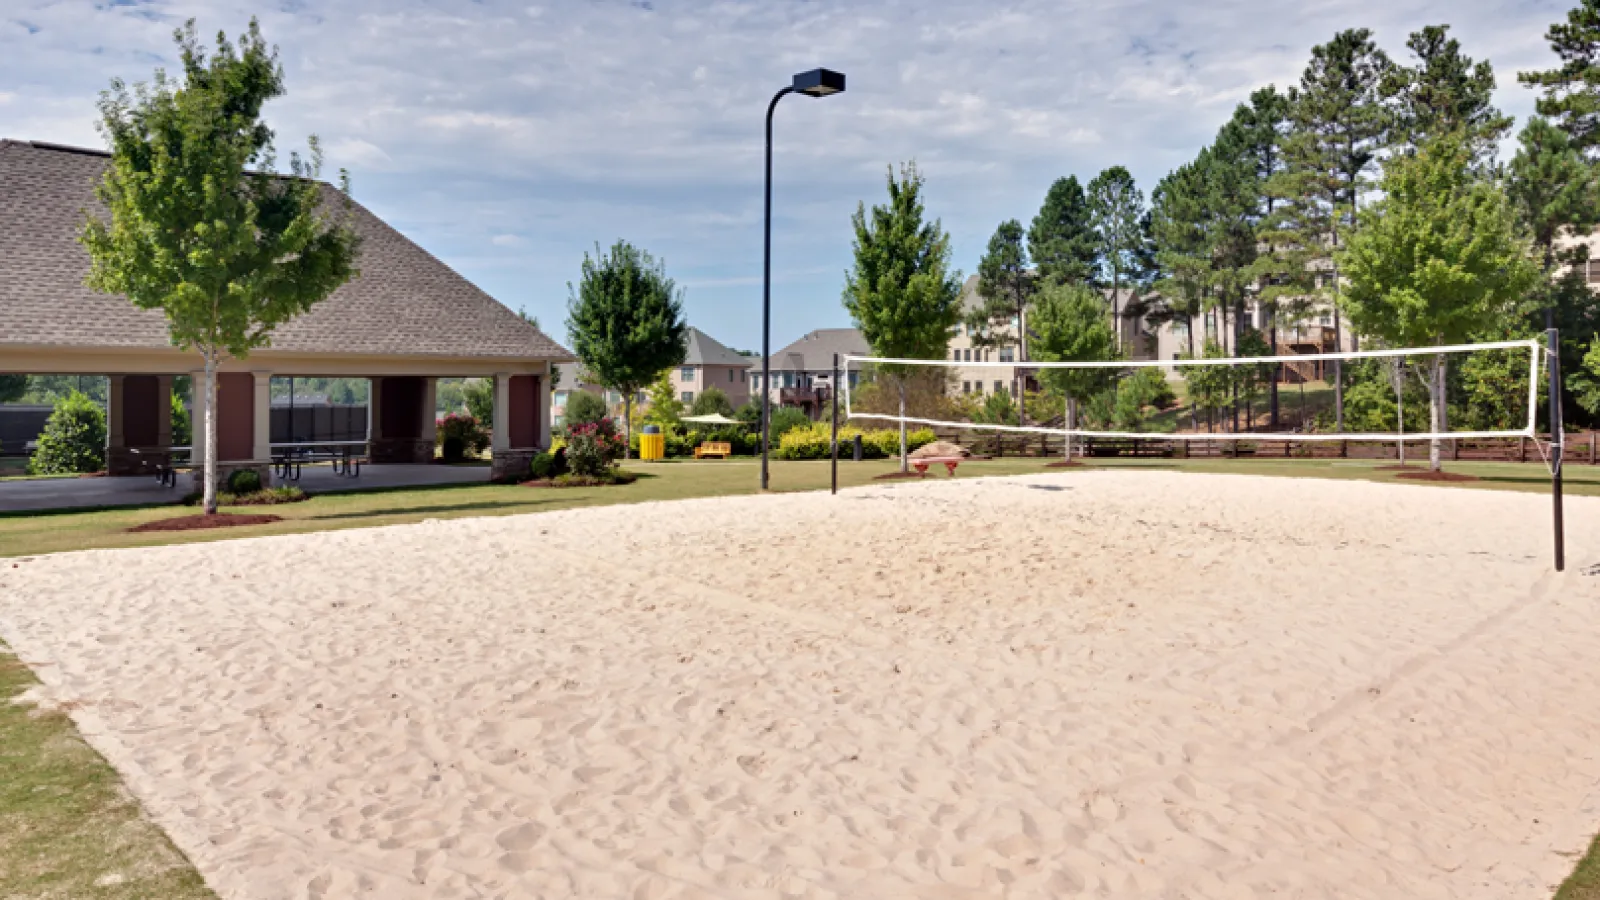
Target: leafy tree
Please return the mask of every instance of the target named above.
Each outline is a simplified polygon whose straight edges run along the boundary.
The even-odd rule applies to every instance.
[[[1208,430],[1215,431],[1215,413],[1227,406],[1233,387],[1233,380],[1228,367],[1221,365],[1181,365],[1176,368],[1185,381],[1190,408],[1192,427],[1198,431],[1198,414],[1203,411],[1207,414]],[[1227,358],[1226,350],[1217,342],[1209,339],[1205,343],[1201,358],[1212,359]]]
[[[731,418],[734,409],[726,393],[718,387],[708,387],[696,396],[690,410],[692,415],[711,415],[716,414]]]
[[[1580,0],[1579,4],[1568,12],[1566,24],[1552,24],[1545,36],[1561,62],[1560,67],[1550,70],[1519,73],[1518,80],[1526,86],[1542,90],[1543,96],[1536,101],[1537,114],[1554,120],[1572,139],[1574,146],[1587,153],[1600,143],[1600,0]]]
[[[595,423],[610,416],[605,400],[599,395],[590,391],[574,390],[569,393],[563,418],[566,425],[589,423]]]
[[[163,310],[173,343],[201,354],[206,372],[203,510],[216,513],[216,370],[224,359],[246,357],[252,349],[268,344],[275,328],[312,307],[356,274],[357,237],[347,225],[323,218],[320,146],[311,138],[309,161],[291,154],[289,178],[275,175],[273,133],[261,119],[262,105],[284,93],[282,69],[253,19],[237,47],[220,34],[209,58],[191,22],[175,34],[183,69],[182,81],[173,81],[158,69],[153,83],[131,92],[117,79],[100,99],[101,130],[111,145],[112,159],[97,194],[109,212],[109,221],[90,216],[80,236],[92,259],[88,285],[104,293],[125,295],[137,308]],[[341,180],[348,205],[348,177]]]
[[[0,374],[0,403],[7,403],[16,401],[22,398],[27,391],[29,380],[27,375],[12,375]]]
[[[473,378],[463,382],[461,391],[462,401],[468,412],[479,425],[485,429],[494,428],[494,380],[489,378]]]
[[[1463,134],[1476,160],[1485,161],[1492,157],[1500,139],[1510,130],[1512,118],[1501,113],[1491,102],[1495,83],[1492,65],[1486,61],[1474,62],[1460,52],[1459,42],[1448,36],[1449,25],[1433,25],[1411,34],[1406,43],[1416,60],[1416,65],[1391,67],[1384,80],[1381,91],[1392,100],[1394,120],[1392,138],[1409,150],[1450,133]]]
[[[82,393],[74,391],[57,402],[38,439],[36,451],[27,464],[29,474],[40,475],[100,472],[105,467],[104,453],[107,437],[105,415],[101,406]]]
[[[1098,239],[1093,231],[1088,200],[1076,176],[1067,176],[1054,182],[1031,225],[1028,236],[1028,250],[1040,277],[1045,280],[1079,283],[1092,280]]]
[[[1115,336],[1106,317],[1103,301],[1093,290],[1083,285],[1052,282],[1043,287],[1036,299],[1032,323],[1034,355],[1037,361],[1058,362],[1104,361],[1116,359]],[[1109,387],[1115,380],[1117,372],[1112,368],[1046,368],[1041,370],[1040,379],[1046,387],[1065,398],[1066,429],[1065,456],[1070,459],[1073,445],[1071,432],[1077,428],[1078,405]]]
[[[1600,335],[1594,335],[1579,366],[1567,380],[1569,386],[1576,396],[1576,400],[1581,408],[1593,415],[1600,415]]]
[[[1138,368],[1118,383],[1113,402],[1111,423],[1117,431],[1140,432],[1147,430],[1148,420],[1148,410],[1160,408],[1171,403],[1173,399],[1173,393],[1161,369],[1146,366]]]
[[[1257,251],[1246,275],[1255,286],[1255,300],[1266,315],[1268,355],[1277,355],[1279,327],[1306,314],[1306,297],[1316,289],[1308,267],[1310,253],[1299,242],[1302,236],[1282,197],[1289,170],[1282,148],[1289,131],[1290,99],[1270,85],[1252,93],[1249,104],[1238,107],[1231,122],[1238,136],[1238,145],[1253,167],[1258,189],[1254,222]],[[1277,428],[1280,421],[1279,385],[1275,379],[1268,379],[1269,426]]]
[[[801,410],[795,407],[778,407],[772,411],[770,425],[771,439],[775,447],[784,435],[795,428],[808,428],[812,423],[808,416]]]
[[[1103,171],[1092,180],[1088,187],[1091,226],[1097,238],[1097,254],[1103,275],[1108,275],[1111,292],[1111,311],[1119,352],[1122,348],[1122,323],[1121,292],[1132,268],[1137,265],[1136,255],[1144,241],[1141,221],[1144,210],[1144,197],[1131,174],[1123,166],[1114,166]]]
[[[1346,303],[1353,325],[1395,347],[1457,344],[1507,321],[1539,275],[1518,235],[1510,203],[1495,185],[1473,178],[1471,146],[1460,136],[1448,135],[1423,146],[1414,157],[1398,156],[1388,160],[1382,183],[1384,198],[1364,211],[1339,262],[1350,282]],[[1446,361],[1443,355],[1433,357],[1422,374],[1430,396],[1430,431],[1446,431]],[[1436,437],[1430,445],[1430,468],[1438,470],[1440,441]]]
[[[1316,47],[1298,86],[1289,92],[1290,129],[1282,147],[1288,170],[1279,193],[1286,205],[1283,235],[1291,243],[1310,252],[1305,264],[1319,276],[1312,297],[1331,299],[1335,345],[1342,348],[1342,326],[1336,253],[1355,220],[1360,198],[1369,185],[1369,173],[1388,138],[1391,117],[1382,100],[1381,87],[1393,64],[1375,44],[1368,29],[1353,29],[1338,33],[1331,42]],[[1342,362],[1335,361],[1335,428],[1343,431],[1343,389]]]
[[[682,293],[666,274],[664,265],[625,241],[619,241],[606,253],[597,246],[594,259],[585,253],[580,281],[576,288],[569,284],[568,327],[573,349],[585,369],[604,386],[622,393],[624,408],[624,439],[631,437],[632,402],[636,393],[683,359],[687,330],[682,308]]]
[[[943,359],[955,326],[960,320],[960,273],[950,271],[950,239],[939,221],[925,222],[921,193],[925,181],[913,162],[903,165],[898,180],[891,168],[887,178],[889,203],[872,207],[870,216],[862,203],[852,218],[854,233],[854,263],[846,278],[842,302],[876,356],[913,359]],[[895,383],[899,397],[901,472],[909,471],[905,428],[906,383],[913,367],[882,365],[878,369]]]
[[[1026,361],[1026,314],[1035,286],[1029,267],[1023,228],[1017,220],[1007,220],[997,228],[979,265],[978,294],[982,303],[966,315],[974,346],[985,347],[1017,346],[1017,362]]]
[[[657,379],[650,384],[648,398],[648,410],[646,414],[646,422],[667,427],[680,425],[684,407],[676,387],[671,378],[674,369],[667,369],[662,371]]]
[[[986,394],[981,404],[974,412],[973,421],[986,424],[1017,425],[1019,421],[1018,407],[1008,392],[997,391]]]
[[[170,425],[171,441],[174,446],[187,446],[191,444],[193,438],[191,417],[182,397],[176,390],[171,393],[170,408]]]

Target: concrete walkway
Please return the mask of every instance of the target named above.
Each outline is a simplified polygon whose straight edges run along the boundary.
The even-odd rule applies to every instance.
[[[178,487],[162,487],[152,475],[132,477],[56,478],[8,481],[0,482],[0,512],[151,505],[179,502],[193,487],[187,477],[180,478]],[[358,478],[335,476],[329,466],[305,467],[299,482],[284,482],[295,485],[312,494],[330,492],[488,482],[488,467],[417,465],[364,465]]]

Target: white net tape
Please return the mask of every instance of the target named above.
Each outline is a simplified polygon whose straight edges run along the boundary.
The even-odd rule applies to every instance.
[[[1015,362],[908,359],[848,355],[842,358],[843,384],[839,386],[846,419],[870,419],[951,428],[1108,438],[1207,441],[1250,439],[1302,441],[1421,441],[1437,439],[1535,438],[1540,366],[1545,347],[1537,339],[1528,339],[1430,347],[1252,357],[1066,362]],[[1201,366],[1277,365],[1325,361],[1423,357],[1520,348],[1529,351],[1526,424],[1517,429],[1432,432],[1344,432],[1234,431],[1222,433],[1140,432],[970,422],[859,411],[852,408],[852,367],[895,366],[908,367],[1015,370],[1072,369],[1128,369],[1154,367],[1170,370]]]

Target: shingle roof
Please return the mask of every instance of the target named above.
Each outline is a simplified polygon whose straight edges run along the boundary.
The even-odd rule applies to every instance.
[[[93,192],[110,160],[103,152],[36,143],[0,140],[0,343],[108,348],[161,348],[171,346],[161,312],[140,310],[121,297],[96,293],[83,284],[90,265],[87,252],[76,240],[87,210],[104,212]],[[351,209],[352,226],[361,237],[360,275],[300,317],[276,329],[270,346],[277,351],[323,354],[428,355],[473,358],[570,359],[572,354],[356,202]],[[325,185],[325,207],[338,211],[336,190]]]
[[[683,364],[688,366],[717,365],[746,366],[750,362],[748,358],[730,349],[695,327],[689,326],[686,341],[686,351]]]
[[[831,371],[833,354],[869,355],[870,349],[860,330],[855,328],[831,328],[814,330],[771,356],[770,365],[772,370],[817,371]],[[752,368],[759,369],[762,363],[759,358],[752,361]]]

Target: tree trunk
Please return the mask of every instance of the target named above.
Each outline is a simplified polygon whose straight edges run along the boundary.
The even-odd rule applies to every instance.
[[[1334,363],[1336,431],[1340,433],[1344,432],[1342,359],[1335,359]],[[1335,352],[1342,352],[1341,329],[1341,321],[1339,309],[1336,304],[1333,311],[1335,345]]]
[[[1068,461],[1072,460],[1073,437],[1072,433],[1076,424],[1076,398],[1068,397],[1066,403],[1066,425],[1064,445],[1064,458]]]
[[[1442,355],[1436,355],[1432,362],[1433,375],[1432,382],[1429,386],[1430,394],[1430,430],[1436,434],[1430,439],[1429,460],[1430,471],[1441,471],[1441,440],[1437,435],[1444,431],[1444,392],[1445,362]]]
[[[218,512],[217,495],[217,355],[215,350],[208,350],[205,355],[205,389],[204,452],[202,500],[204,514],[213,515]]]
[[[1269,386],[1270,396],[1269,401],[1270,405],[1269,428],[1276,430],[1280,424],[1279,380],[1282,372],[1282,366],[1278,363],[1274,363]],[[1269,330],[1270,345],[1271,353],[1275,358],[1278,354],[1278,348],[1276,314],[1276,310],[1273,306]]]
[[[909,473],[909,463],[907,449],[907,434],[905,418],[906,414],[906,388],[903,376],[899,380],[899,432],[900,472]]]
[[[632,391],[627,391],[624,395],[624,460],[631,459],[631,413]]]

